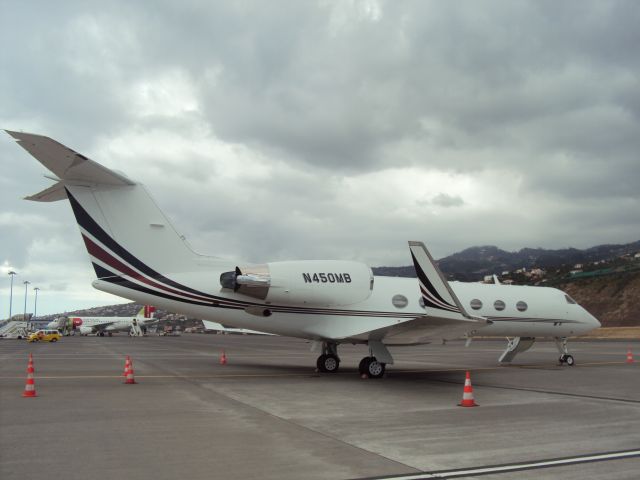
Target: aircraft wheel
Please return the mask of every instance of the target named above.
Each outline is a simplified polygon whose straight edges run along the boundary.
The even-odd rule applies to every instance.
[[[364,374],[371,378],[380,378],[384,375],[386,368],[386,364],[377,361],[375,357],[366,357],[361,360],[359,367],[360,374]]]
[[[574,366],[575,362],[573,357],[570,355],[566,355],[565,357],[565,361],[568,366]]]
[[[386,368],[386,364],[379,362],[373,357],[371,363],[370,361],[368,365],[367,372],[370,378],[380,378],[384,375]]]
[[[362,376],[362,374],[367,374],[368,364],[371,360],[371,357],[365,357],[360,361],[359,366],[359,372]]]
[[[558,361],[560,365],[564,364],[565,362],[565,355],[562,355],[560,356]]]
[[[317,363],[317,367],[319,371],[327,373],[334,373],[338,370],[340,361],[339,361],[338,357],[332,354],[323,354],[318,357]]]
[[[323,372],[325,372],[325,358],[328,356],[325,354],[323,354],[318,357],[316,364],[318,371]]]

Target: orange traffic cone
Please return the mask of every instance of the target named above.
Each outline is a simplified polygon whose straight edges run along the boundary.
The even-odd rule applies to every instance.
[[[223,350],[219,360],[219,363],[222,365],[226,365],[227,363],[227,358],[224,350]]]
[[[37,396],[35,388],[34,379],[34,368],[32,354],[29,354],[29,358],[27,370],[27,377],[24,391],[22,397],[35,397]]]
[[[475,407],[480,405],[475,403],[471,381],[469,372],[467,370],[466,377],[464,386],[463,397],[461,403],[457,405],[464,407]]]
[[[627,353],[626,359],[626,363],[630,363],[628,364],[634,363],[634,360],[632,352],[630,347],[629,346]]]
[[[126,377],[131,364],[130,358],[127,354],[125,364],[123,375],[125,377]]]
[[[124,383],[127,384],[136,384],[136,382],[134,378],[134,374],[133,363],[129,358],[127,358],[128,362],[128,368],[125,375],[126,378]],[[127,368],[126,366],[125,364],[125,368]]]

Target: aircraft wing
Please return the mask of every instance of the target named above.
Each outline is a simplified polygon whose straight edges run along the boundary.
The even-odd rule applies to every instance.
[[[106,323],[97,324],[92,327],[97,332],[99,332],[106,331],[108,327],[115,324],[117,322],[104,322]]]
[[[206,320],[202,320],[205,330],[209,330],[220,331],[231,333],[242,333],[262,335],[275,335],[269,333],[247,329],[242,328],[226,327],[221,324],[220,323]]]
[[[441,340],[450,340],[458,338],[487,324],[487,321],[473,320],[456,320],[438,317],[421,316],[414,319],[393,326],[370,332],[368,338],[370,340],[379,340],[389,345],[412,345],[428,343]]]

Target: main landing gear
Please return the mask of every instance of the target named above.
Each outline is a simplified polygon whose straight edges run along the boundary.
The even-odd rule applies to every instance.
[[[333,373],[337,372],[340,363],[340,359],[337,353],[337,344],[324,342],[322,346],[323,352],[318,358],[316,363],[318,371],[325,373]]]
[[[380,378],[384,375],[386,368],[386,364],[381,362],[377,361],[376,357],[370,356],[363,358],[360,362],[359,367],[359,371],[361,375],[365,375],[371,378]]]
[[[569,366],[573,366],[575,363],[573,356],[568,353],[567,338],[563,337],[561,338],[555,338],[555,342],[558,349],[561,354],[559,358],[559,364],[562,365],[566,363]]]
[[[393,363],[393,359],[384,345],[380,342],[369,341],[370,355],[361,360],[359,366],[359,371],[360,375],[365,375],[369,378],[380,378],[384,375],[387,363]],[[326,373],[334,373],[338,371],[340,363],[340,359],[338,355],[336,343],[322,342],[322,353],[317,359],[316,365],[319,372]],[[382,361],[386,359],[389,361]]]

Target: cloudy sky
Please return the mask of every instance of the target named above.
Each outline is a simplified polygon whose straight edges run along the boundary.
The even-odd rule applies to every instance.
[[[640,1],[331,1],[31,2],[0,0],[0,127],[48,135],[95,160],[144,182],[197,252],[250,261],[321,258],[358,259],[375,266],[409,264],[406,240],[423,240],[439,258],[473,245],[492,244],[510,250],[528,247],[587,247],[604,243],[624,243],[640,239]],[[27,311],[33,311],[33,286],[40,286],[39,314],[126,301],[91,289],[92,271],[67,202],[40,204],[20,199],[47,186],[46,170],[3,133],[0,137],[0,318],[8,316],[9,268],[16,270],[13,313],[24,311],[24,280],[30,281]]]

